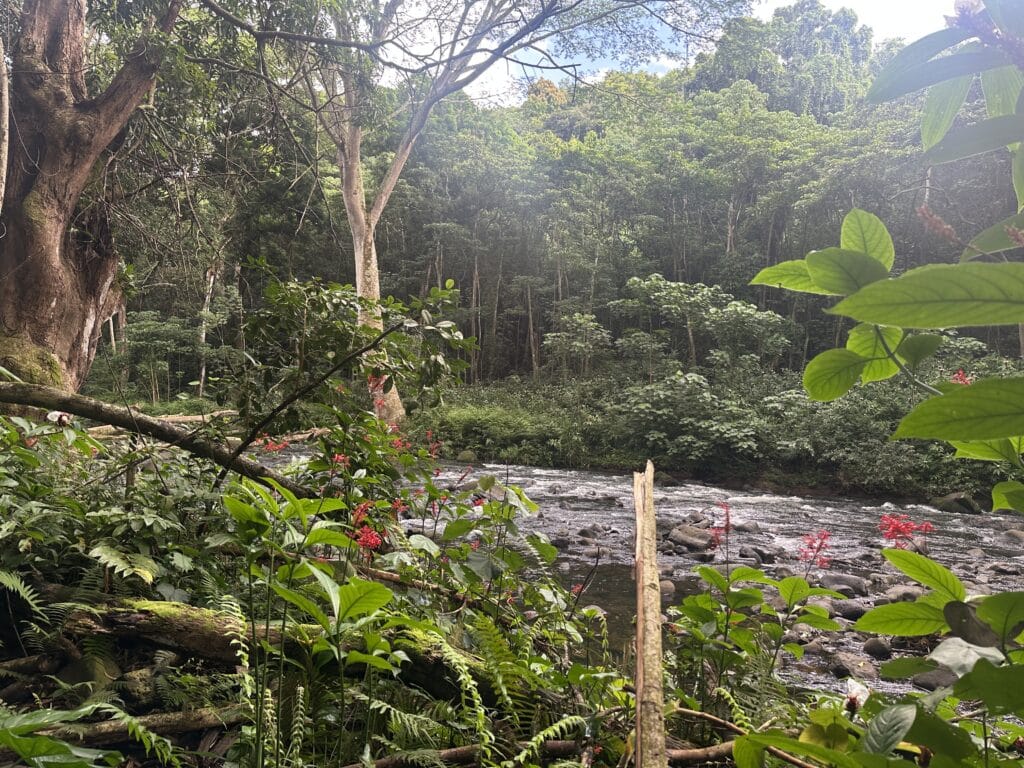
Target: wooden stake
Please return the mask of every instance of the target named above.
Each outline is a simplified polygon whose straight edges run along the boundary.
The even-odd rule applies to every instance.
[[[661,600],[656,551],[657,544],[655,511],[653,497],[654,465],[648,460],[645,473],[634,473],[634,497],[636,516],[636,537],[635,576],[637,588],[636,647],[636,739],[635,768],[666,768],[668,763],[666,751],[662,670]]]

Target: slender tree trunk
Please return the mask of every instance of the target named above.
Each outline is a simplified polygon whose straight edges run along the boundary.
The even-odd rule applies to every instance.
[[[481,358],[483,354],[480,310],[481,312],[481,288],[479,268],[479,252],[474,249],[474,257],[470,304],[470,323],[471,335],[478,340],[475,348],[470,351],[470,375],[471,383],[479,383],[481,376]]]
[[[120,132],[153,83],[162,48],[153,39],[140,39],[103,94],[90,98],[86,88],[86,10],[84,0],[27,0],[22,6],[19,38],[11,54],[10,113],[17,120],[18,140],[8,153],[4,204],[0,219],[0,364],[26,380],[77,390],[85,379],[95,355],[104,322],[120,304],[120,292],[115,280],[118,263],[104,206],[77,211],[79,199],[101,154]],[[181,0],[171,0],[158,29],[168,34],[176,18]],[[76,221],[75,233],[68,233],[73,217]]]
[[[216,282],[222,268],[222,264],[219,259],[207,270],[206,279],[206,284],[200,318],[198,341],[200,359],[197,396],[201,399],[204,395],[207,372],[207,359],[206,344],[208,329],[208,319]]]
[[[539,350],[535,330],[531,286],[527,282],[526,289],[526,293],[528,320],[528,339],[531,362],[532,376],[536,379],[539,373]]]
[[[9,146],[10,142],[9,119],[10,104],[9,93],[9,84],[4,43],[0,37],[0,214],[3,210],[6,181]]]

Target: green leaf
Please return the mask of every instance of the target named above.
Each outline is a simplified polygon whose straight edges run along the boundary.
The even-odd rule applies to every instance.
[[[894,352],[911,368],[915,368],[926,359],[934,354],[944,341],[944,337],[937,334],[919,334],[904,337]]]
[[[984,4],[986,9],[999,30],[1009,37],[1024,38],[1024,0],[985,0]]]
[[[917,714],[917,706],[912,704],[893,705],[882,710],[871,719],[866,732],[859,743],[859,747],[863,752],[885,755],[890,753],[903,739],[912,726]]]
[[[916,91],[955,78],[978,74],[987,70],[1013,64],[1003,52],[993,49],[978,50],[944,56],[907,69],[879,89],[878,84],[882,77],[877,78],[868,95],[872,100],[881,101],[890,99]]]
[[[474,528],[477,524],[474,520],[466,518],[460,518],[449,521],[445,524],[443,533],[441,537],[443,541],[450,541],[464,535]]]
[[[434,541],[427,537],[421,534],[414,534],[408,537],[409,546],[414,549],[426,552],[435,557],[440,555],[440,549]]]
[[[327,616],[313,600],[292,589],[276,583],[271,583],[271,588],[277,595],[303,612],[303,619],[310,617],[326,630],[330,631],[331,623]]]
[[[989,117],[996,117],[1014,114],[1018,99],[1024,86],[1024,76],[1016,66],[1008,66],[986,71],[982,76],[982,87],[986,102],[986,106]]]
[[[854,208],[844,218],[841,229],[841,237],[840,248],[847,250],[858,251],[872,257],[886,267],[886,271],[891,270],[895,257],[895,248],[891,237],[884,223],[875,215],[860,209]]]
[[[1024,484],[1017,481],[1004,481],[995,485],[992,490],[992,505],[993,511],[1000,509],[1008,509],[1020,511],[1024,511]]]
[[[831,765],[837,768],[859,768],[859,764],[851,757],[837,750],[787,737],[770,733],[748,734],[745,738],[753,744],[766,747],[770,745],[790,754],[812,757],[827,765]]]
[[[953,573],[943,566],[927,557],[905,549],[890,548],[883,550],[883,556],[900,571],[910,578],[944,596],[952,600],[963,601],[966,597],[966,590],[963,584]]]
[[[846,752],[849,747],[849,735],[847,731],[841,724],[834,722],[826,726],[818,723],[812,723],[801,732],[799,738],[800,742],[815,744],[826,748]]]
[[[821,353],[807,364],[802,381],[810,399],[820,401],[831,401],[840,397],[852,388],[857,381],[868,361],[855,353],[845,349],[832,349]]]
[[[1024,145],[1018,145],[1018,147],[1012,154],[1012,181],[1017,201],[1017,211],[1024,210],[1024,149]]]
[[[750,281],[750,285],[764,285],[788,289],[793,291],[825,295],[835,295],[834,293],[817,286],[808,273],[807,263],[803,260],[792,260],[781,262],[763,269]]]
[[[383,585],[353,577],[343,586],[339,590],[339,609],[338,622],[352,619],[375,612],[389,603],[393,597],[392,591]]]
[[[908,92],[905,88],[907,75],[926,63],[936,55],[973,36],[973,32],[962,27],[950,27],[930,34],[904,47],[883,69],[876,78],[867,94],[869,100],[877,103],[891,99]]]
[[[349,535],[332,527],[333,524],[326,524],[323,522],[318,522],[314,528],[305,539],[305,543],[307,548],[318,545],[329,546],[342,549],[346,549],[353,545],[354,541]]]
[[[832,619],[812,613],[804,612],[795,617],[794,624],[802,624],[817,629],[825,631],[836,631],[842,628],[842,625]]]
[[[945,394],[927,399],[914,408],[900,423],[892,438],[931,438],[950,441],[988,440],[1024,434],[1024,378],[984,379],[969,386],[959,386]]]
[[[803,577],[795,576],[791,576],[783,579],[778,583],[778,590],[780,595],[785,602],[787,609],[791,609],[799,603],[806,599],[811,594],[809,585]]]
[[[927,160],[936,164],[948,162],[1007,147],[1024,139],[1024,119],[1017,115],[1005,115],[984,120],[958,128],[947,134],[945,138],[929,150],[925,156]]]
[[[929,149],[941,140],[947,133],[964,102],[974,79],[974,75],[965,75],[939,84],[929,89],[923,111],[921,126],[922,144],[925,150]]]
[[[1024,437],[1017,436],[1012,438],[1003,438],[987,441],[954,441],[950,444],[957,449],[955,457],[968,459],[988,461],[1006,461],[1024,469],[1024,464],[1021,460],[1021,454],[1024,449]]]
[[[871,284],[841,302],[829,312],[850,317],[862,322],[911,328],[939,329],[957,327],[1024,323],[1024,263],[983,263],[969,262],[951,265],[930,265],[911,270],[899,277]]]
[[[387,672],[391,672],[395,671],[395,667],[384,658],[354,650],[346,652],[345,658],[346,664],[364,664]]]
[[[703,580],[709,584],[718,588],[722,593],[726,593],[729,589],[729,585],[725,577],[716,569],[706,566],[697,566],[694,570],[698,573]]]
[[[842,295],[849,295],[872,283],[885,279],[888,275],[888,271],[884,264],[872,257],[859,251],[836,248],[829,248],[810,252],[806,258],[807,269],[814,283],[829,292]]]
[[[945,638],[927,657],[938,663],[960,677],[970,672],[979,659],[984,658],[995,663],[1000,663],[1005,660],[1003,654],[995,648],[973,644],[958,636]]]
[[[859,631],[872,632],[897,636],[921,636],[939,632],[947,626],[943,613],[939,608],[920,602],[910,603],[901,602],[877,606],[866,613],[855,623],[854,628]]]
[[[908,742],[926,747],[934,754],[949,757],[960,762],[970,756],[977,756],[977,751],[969,733],[963,728],[957,726],[926,710],[922,709],[918,712],[913,724],[904,737]]]
[[[981,700],[992,714],[1024,714],[1024,666],[1017,665],[996,667],[986,660],[981,658],[975,665],[972,671],[960,679],[954,687],[954,693],[962,699]]]
[[[1007,226],[1024,230],[1024,212],[1009,217],[986,229],[972,239],[961,255],[961,261],[968,261],[984,254],[993,254],[1022,247],[1012,240],[1007,232]],[[1019,151],[1015,153],[1015,158],[1024,156],[1024,152]]]
[[[543,563],[547,565],[552,564],[558,555],[558,549],[554,546],[544,537],[538,534],[531,534],[527,536],[527,541],[531,547]]]
[[[879,674],[884,679],[905,679],[924,672],[932,671],[937,668],[937,664],[925,658],[919,657],[903,657],[884,662],[880,667]]]
[[[764,761],[764,749],[750,741],[747,737],[742,736],[733,741],[732,759],[735,764],[736,768],[762,768]]]
[[[889,327],[880,327],[869,324],[858,324],[849,333],[846,345],[847,349],[869,360],[861,375],[861,382],[866,383],[888,379],[899,373],[899,367],[888,355],[886,350],[893,351],[899,347],[903,334],[901,329]]]
[[[984,598],[977,608],[977,616],[992,628],[998,636],[1000,645],[1003,646],[1014,639],[1021,633],[1024,623],[1024,591],[998,593]]]

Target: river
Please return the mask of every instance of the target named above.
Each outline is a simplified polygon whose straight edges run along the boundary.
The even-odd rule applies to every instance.
[[[667,530],[690,519],[708,518],[721,525],[724,513],[719,504],[728,504],[734,529],[730,542],[731,560],[759,566],[772,576],[804,573],[805,566],[797,556],[804,534],[828,530],[830,563],[827,570],[812,569],[811,583],[828,572],[866,577],[881,592],[897,581],[897,572],[880,556],[881,549],[887,545],[878,526],[882,515],[906,515],[916,523],[931,523],[933,530],[924,538],[931,557],[960,575],[972,593],[1024,588],[1024,544],[1009,529],[1024,529],[1024,518],[1007,514],[967,515],[945,512],[927,505],[778,495],[754,491],[735,491],[694,483],[658,487],[654,494],[659,530]],[[633,542],[632,476],[625,474],[486,464],[469,477],[493,474],[502,483],[519,485],[541,508],[535,519],[519,523],[522,529],[541,531],[559,545],[560,554],[555,566],[565,584],[583,583],[598,563],[583,602],[598,604],[607,611],[612,634],[624,636],[634,613],[634,589],[631,573]],[[701,555],[676,550],[659,552],[659,565],[677,590],[665,605],[697,587],[692,570]],[[740,550],[752,554],[751,550],[772,553],[765,563],[737,557]],[[821,684],[816,671],[805,664],[799,677]],[[458,477],[465,469],[448,467],[442,480]],[[714,562],[724,562],[724,551],[717,549]]]

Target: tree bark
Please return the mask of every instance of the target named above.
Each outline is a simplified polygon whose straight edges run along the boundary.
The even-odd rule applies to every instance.
[[[0,214],[3,212],[6,182],[8,154],[10,141],[9,118],[10,103],[9,96],[9,81],[6,62],[6,55],[3,40],[0,37]]]
[[[187,431],[164,421],[150,417],[136,411],[54,388],[22,383],[0,382],[0,403],[5,403],[66,412],[79,416],[122,428],[128,431],[149,436],[208,460],[256,481],[267,484],[267,477],[301,498],[310,498],[314,493],[284,476],[254,461],[237,456],[227,447],[209,442],[194,432]]]
[[[92,366],[103,324],[121,302],[116,277],[118,262],[104,206],[78,210],[79,199],[101,154],[117,136],[152,85],[164,45],[152,31],[142,35],[105,91],[90,98],[85,81],[87,62],[85,0],[27,0],[22,6],[19,37],[12,51],[11,115],[18,128],[18,142],[11,146],[7,161],[5,201],[0,217],[0,359],[0,364],[25,380],[76,391]],[[171,0],[156,32],[168,34],[177,18],[181,0]]]

